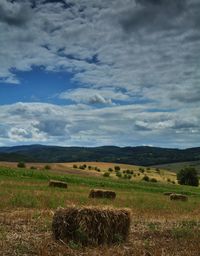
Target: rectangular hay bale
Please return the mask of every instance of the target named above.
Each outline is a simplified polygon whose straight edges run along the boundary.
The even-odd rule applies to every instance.
[[[92,189],[89,194],[89,198],[105,198],[114,199],[116,198],[116,194],[115,192],[110,190],[96,189]]]
[[[170,196],[170,200],[177,200],[184,201],[188,201],[188,197],[186,195],[180,194],[171,194]]]
[[[49,182],[49,186],[52,187],[54,187],[67,188],[68,186],[66,182],[54,180],[50,180]]]
[[[52,229],[55,239],[60,240],[58,239],[66,240],[67,242],[71,240],[75,242],[84,245],[91,245],[110,244],[118,242],[122,242],[126,240],[129,232],[130,224],[130,209],[115,209],[111,208],[89,207],[70,207],[65,209],[58,209],[55,213],[53,219],[52,225]]]

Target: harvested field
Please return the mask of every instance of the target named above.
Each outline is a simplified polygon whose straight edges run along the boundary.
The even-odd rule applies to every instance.
[[[51,222],[53,215],[53,211],[49,210],[34,210],[21,209],[13,211],[2,211],[0,214],[0,234],[1,238],[0,243],[0,255],[11,256],[16,255],[23,256],[27,255],[42,256],[53,256],[57,255],[62,256],[91,256],[95,255],[100,256],[104,255],[109,256],[113,255],[120,256],[141,256],[148,252],[154,256],[199,256],[200,246],[199,240],[200,238],[200,222],[196,220],[190,219],[186,216],[182,218],[175,217],[174,215],[172,219],[159,216],[155,220],[146,215],[146,219],[142,218],[138,214],[133,212],[132,223],[128,240],[124,243],[111,246],[87,247],[83,247],[79,244],[73,243],[65,243],[63,240],[55,241],[52,236],[51,227]]]

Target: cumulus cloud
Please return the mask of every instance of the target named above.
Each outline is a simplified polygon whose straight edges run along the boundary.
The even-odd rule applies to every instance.
[[[60,106],[42,103],[19,103],[17,104],[0,106],[0,119],[5,120],[0,129],[7,132],[7,144],[15,142],[32,143],[42,142],[46,144],[73,145],[80,145],[95,146],[108,144],[123,145],[135,145],[148,144],[160,146],[164,143],[167,146],[176,146],[186,147],[192,143],[193,146],[198,145],[200,130],[200,111],[193,109],[193,117],[189,111],[185,109],[178,112],[150,112],[147,106],[126,105],[122,106],[108,106],[104,108],[96,109],[85,107],[82,105]],[[0,139],[2,142],[5,138],[5,133],[0,133]],[[27,111],[22,111],[23,107]]]
[[[94,104],[112,104],[113,102],[130,100],[131,96],[126,93],[121,92],[121,91],[114,88],[103,88],[99,89],[87,88],[77,88],[79,89],[69,90],[60,94],[59,97],[62,99],[68,99],[79,103]]]

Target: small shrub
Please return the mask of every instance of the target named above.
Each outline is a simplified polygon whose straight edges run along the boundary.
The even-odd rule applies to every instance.
[[[73,168],[78,168],[76,164],[75,165],[74,163]]]
[[[112,168],[108,168],[108,170],[109,172],[113,172],[113,169]]]
[[[88,166],[88,169],[91,170],[93,168],[90,166]]]
[[[105,177],[110,177],[110,173],[108,172],[106,172],[102,175]]]
[[[50,170],[51,168],[51,166],[49,165],[45,165],[44,169],[46,170]]]
[[[127,175],[127,178],[130,179],[132,178],[132,175],[128,174],[130,175]]]
[[[150,170],[150,167],[147,167],[146,170]]]
[[[169,178],[168,177],[167,182],[171,182],[171,179]]]
[[[80,169],[84,170],[86,168],[82,165],[80,165],[79,168]]]
[[[139,170],[142,174],[143,173],[145,172],[144,168],[140,167]]]
[[[127,174],[124,174],[123,178],[126,179],[127,179]]]
[[[83,165],[84,169],[88,166],[86,164]]]
[[[150,180],[148,176],[146,175],[141,179],[147,182],[151,181]]]
[[[116,166],[114,167],[115,171],[120,171],[121,167],[120,169],[120,166]]]
[[[26,166],[24,162],[18,162],[17,167],[20,168],[25,168]]]
[[[30,169],[32,170],[37,169],[35,166],[31,166]]]
[[[156,178],[152,178],[151,177],[150,182],[157,182],[157,179]]]
[[[116,172],[116,176],[120,178],[122,177],[122,174],[120,172]]]

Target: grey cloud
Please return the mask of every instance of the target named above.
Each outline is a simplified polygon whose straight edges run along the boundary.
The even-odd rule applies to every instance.
[[[67,138],[68,133],[66,127],[68,122],[65,120],[60,120],[55,117],[54,119],[47,119],[41,120],[36,124],[33,126],[35,127],[40,131],[45,133],[49,135],[50,136],[65,136]]]
[[[184,16],[184,12],[187,8],[187,1],[185,0],[181,1],[177,0],[136,0],[137,5],[130,8],[124,13],[124,17],[121,18],[121,23],[123,28],[128,31],[134,30],[139,31],[144,29],[152,31],[161,30],[166,30],[173,29],[178,26],[179,26],[179,22],[178,18],[182,13]]]
[[[27,1],[25,1],[25,3],[12,2],[7,0],[0,3],[0,21],[7,23],[9,25],[19,26],[23,25],[27,23],[31,17],[31,9]]]
[[[200,87],[198,86],[194,86],[191,88],[192,87],[187,87],[176,89],[172,91],[171,92],[169,96],[172,100],[175,100],[184,103],[192,103],[192,104],[200,102]]]

